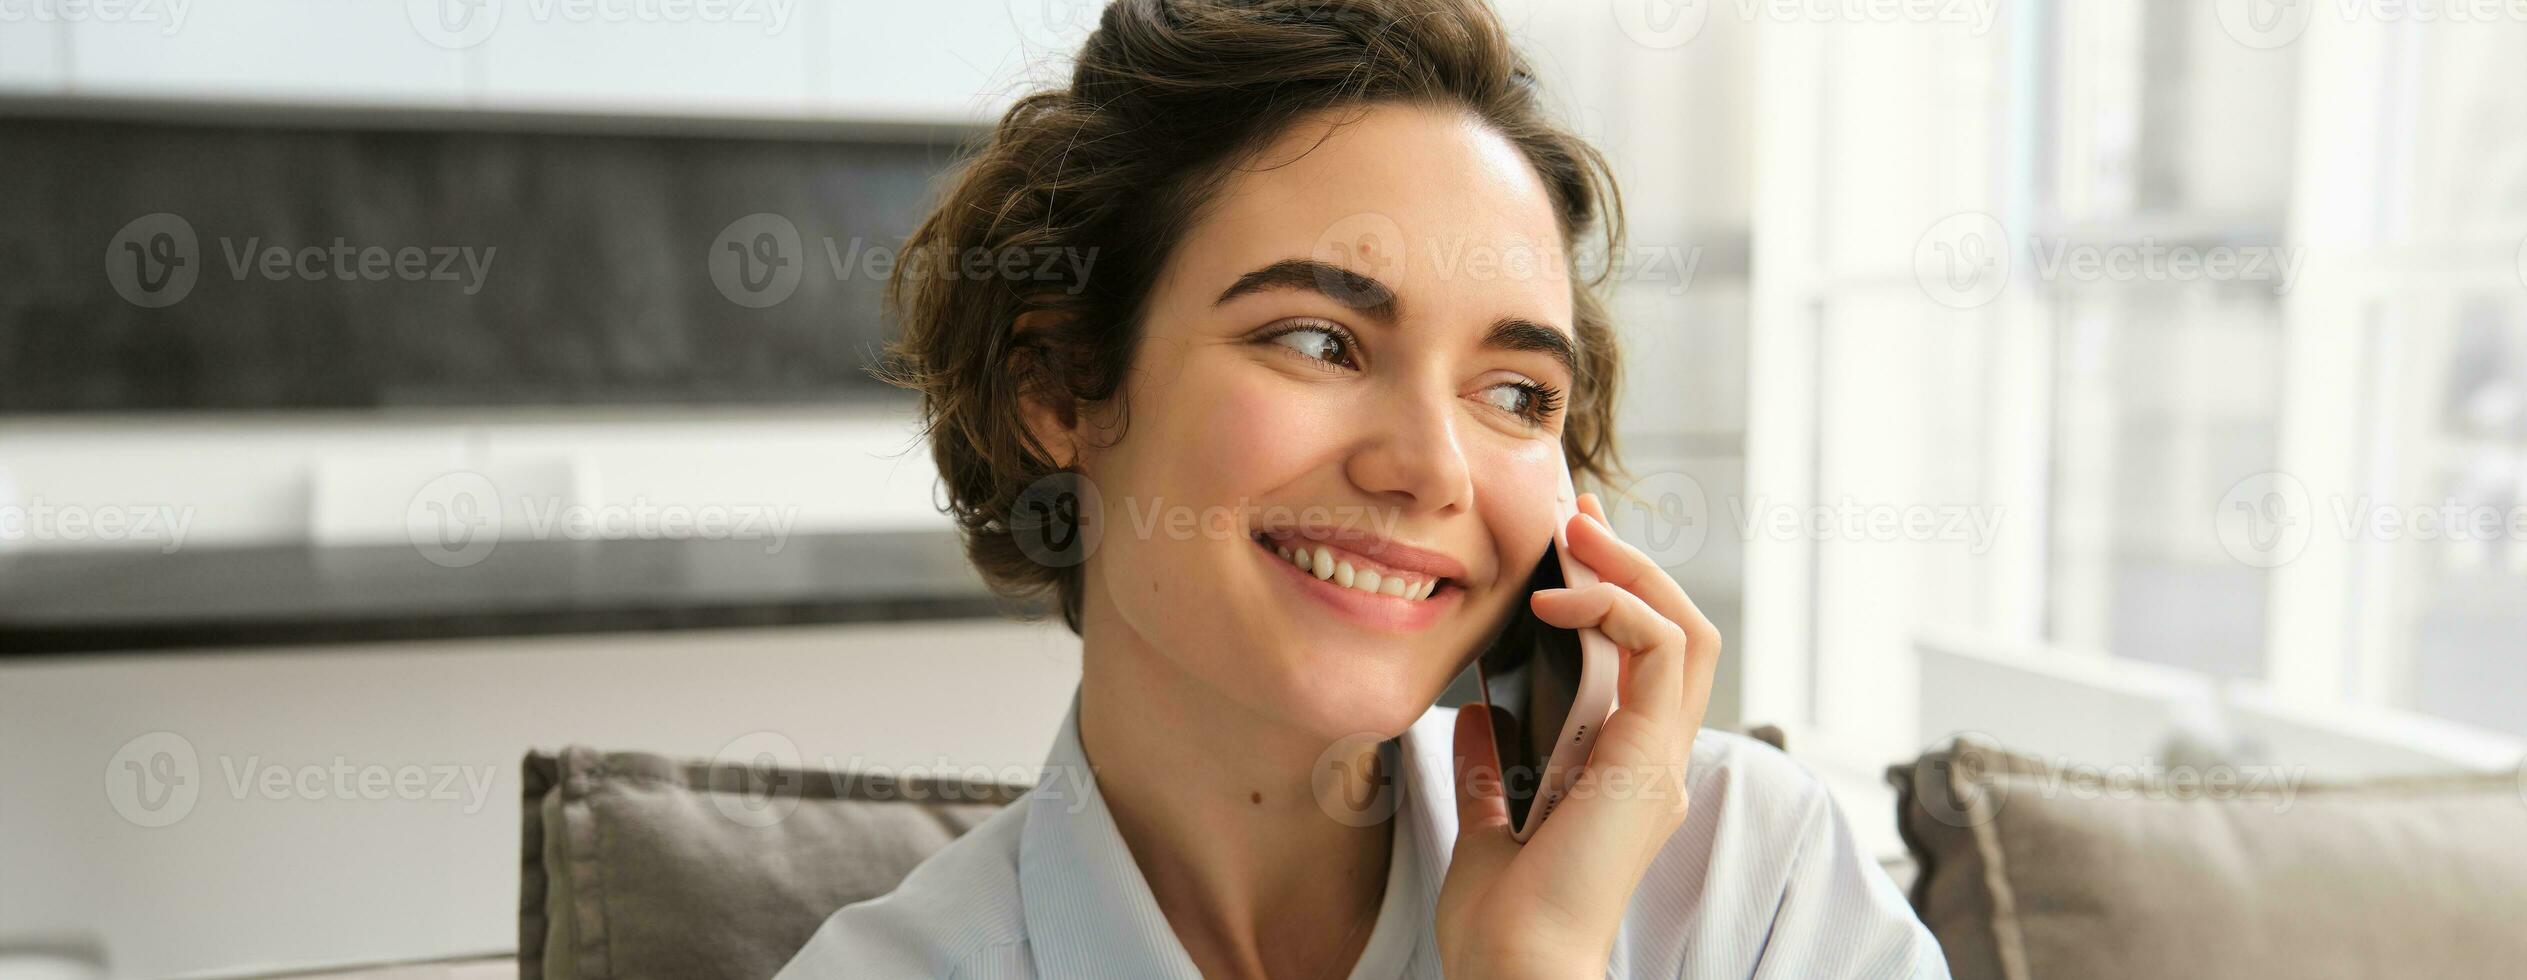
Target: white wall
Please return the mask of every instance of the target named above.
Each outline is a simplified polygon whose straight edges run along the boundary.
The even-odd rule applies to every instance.
[[[1026,46],[1075,36],[1084,5],[1067,1],[930,0],[920,3],[868,3],[837,0],[734,0],[685,4],[612,0],[148,0],[108,14],[91,5],[63,15],[60,0],[12,0],[0,22],[0,93],[155,99],[244,100],[337,105],[544,110],[917,121],[978,121],[994,116],[1030,63]]]
[[[861,410],[664,408],[379,413],[57,417],[12,420],[0,430],[0,507],[26,507],[0,526],[0,552],[114,547],[187,548],[283,543],[402,543],[411,519],[448,474],[482,473],[511,505],[505,534],[516,540],[525,511],[563,504],[628,514],[636,508],[743,508],[794,532],[949,528],[932,501],[937,472],[907,407]],[[154,526],[183,535],[118,540],[35,515],[36,505],[126,514],[173,513]]]
[[[0,947],[100,944],[116,977],[490,953],[515,949],[522,754],[569,743],[708,759],[740,736],[769,731],[794,741],[805,760],[845,767],[1037,767],[1078,679],[1078,642],[1061,628],[991,622],[468,641],[272,651],[216,651],[0,665]],[[294,789],[277,800],[231,786],[268,768],[332,767],[338,760],[353,767],[434,767],[488,781],[488,794],[417,800],[313,798]],[[173,771],[198,793],[189,807],[163,793],[152,810],[133,791],[166,787],[121,766],[177,743],[194,757]]]

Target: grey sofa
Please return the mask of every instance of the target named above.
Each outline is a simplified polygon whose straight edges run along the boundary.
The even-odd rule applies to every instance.
[[[2527,775],[2509,772],[2327,784],[2258,785],[2177,771],[2145,779],[2056,767],[1979,744],[1957,741],[1888,771],[1909,856],[1888,869],[1941,942],[1958,980],[2228,977],[2527,977],[2527,791]],[[818,771],[726,768],[647,755],[572,748],[527,756],[516,958],[408,965],[326,976],[363,980],[605,980],[769,977],[836,907],[884,893],[919,861],[1024,792],[1015,785],[876,778]]]

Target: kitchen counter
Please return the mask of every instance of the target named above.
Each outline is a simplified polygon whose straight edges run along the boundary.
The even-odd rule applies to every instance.
[[[442,567],[407,545],[202,549],[163,554],[151,550],[0,554],[0,656],[602,632],[987,618],[1031,611],[1029,605],[994,596],[967,563],[952,531],[797,534],[777,544],[764,540],[509,541],[469,567]]]

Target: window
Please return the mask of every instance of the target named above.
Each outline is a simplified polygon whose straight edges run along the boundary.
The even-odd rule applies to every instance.
[[[2323,771],[2326,751],[2273,718],[2363,718],[2358,731],[2415,751],[2369,755],[2388,768],[2514,760],[2527,726],[2527,376],[2527,90],[2514,82],[2527,23],[2454,22],[2314,8],[2296,34],[2255,33],[2195,1],[2007,6],[1987,32],[1962,23],[1764,23],[1749,353],[1748,498],[1826,511],[1847,502],[1980,514],[1993,532],[1948,540],[1827,527],[1800,538],[1749,537],[1743,698],[1748,719],[1792,719],[1814,744],[1849,746],[1879,764],[1964,727],[2090,752],[2158,753],[2190,725],[2233,751],[2293,755]],[[2019,650],[2009,667],[2045,683],[1962,685],[1935,663],[1965,647]],[[2097,728],[2133,734],[2115,745],[2079,734]]]

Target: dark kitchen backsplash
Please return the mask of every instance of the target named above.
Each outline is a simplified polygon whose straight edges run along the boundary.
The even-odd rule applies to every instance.
[[[882,263],[912,227],[964,132],[921,130],[876,137],[660,135],[506,126],[367,126],[354,122],[74,119],[0,115],[0,413],[748,403],[819,404],[902,397],[867,374],[885,338]]]

